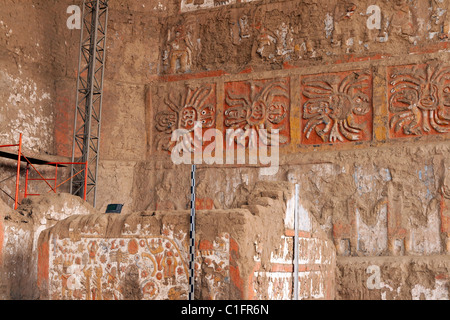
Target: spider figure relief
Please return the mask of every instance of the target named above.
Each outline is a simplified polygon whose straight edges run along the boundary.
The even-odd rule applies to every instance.
[[[444,67],[436,63],[429,63],[431,64],[418,66],[407,66],[394,68],[390,74],[390,97],[389,101],[391,134],[395,137],[417,135],[444,133],[450,132],[450,67]]]
[[[259,141],[268,146],[272,145],[271,138],[273,130],[278,130],[279,136],[279,145],[289,143],[290,132],[289,123],[290,92],[288,79],[281,79],[279,80],[267,80],[240,82],[227,83],[225,93],[225,107],[224,118],[225,130],[241,130],[242,134],[237,140],[238,144],[245,147],[250,145],[257,146]]]
[[[180,128],[186,133],[180,137],[185,145],[183,150],[189,150],[191,153],[197,142],[201,141],[201,137],[195,137],[194,133],[202,135],[203,131],[215,127],[216,123],[216,98],[214,85],[204,85],[196,88],[187,87],[184,93],[181,93],[177,96],[170,92],[164,100],[164,104],[165,110],[156,114],[155,119],[155,127],[158,135],[157,146],[157,151],[171,151],[177,142],[171,141],[173,133]],[[199,132],[195,129],[198,122],[202,125]]]
[[[306,144],[316,144],[342,142],[348,142],[369,140],[371,136],[372,98],[372,78],[370,72],[366,71],[358,71],[339,74],[333,74],[309,76],[305,77],[302,82],[303,90],[303,130],[304,140]]]

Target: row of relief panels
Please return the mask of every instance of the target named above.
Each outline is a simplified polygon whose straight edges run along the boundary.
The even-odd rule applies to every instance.
[[[369,142],[373,140],[378,126],[388,133],[386,137],[392,139],[433,135],[444,135],[450,132],[450,67],[435,61],[425,63],[386,67],[386,82],[375,81],[373,68],[294,76],[290,75],[271,78],[255,78],[254,74],[250,79],[231,81],[203,80],[197,83],[189,82],[178,85],[171,83],[165,89],[154,91],[152,95],[154,149],[164,150],[176,128],[192,131],[196,122],[200,121],[205,129],[216,128],[225,132],[230,129],[254,130],[265,129],[269,132],[275,129],[280,132],[280,146],[296,143],[313,146]]]

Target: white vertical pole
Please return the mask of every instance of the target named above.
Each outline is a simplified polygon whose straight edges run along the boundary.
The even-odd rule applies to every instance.
[[[294,295],[294,300],[299,300],[299,194],[300,188],[299,184],[295,184],[295,192],[294,221],[295,219],[294,226],[294,230],[295,234],[294,239]]]

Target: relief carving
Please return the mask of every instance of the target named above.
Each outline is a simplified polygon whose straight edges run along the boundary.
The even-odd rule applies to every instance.
[[[194,59],[198,53],[200,46],[196,40],[194,31],[195,29],[191,23],[184,24],[180,23],[169,29],[167,37],[166,48],[163,59],[163,63],[167,73],[171,74],[180,73],[190,72],[194,64]]]
[[[388,21],[385,25],[386,33],[392,35],[396,35],[404,38],[413,44],[414,40],[415,32],[414,28],[413,15],[410,6],[407,0],[395,0],[392,6],[392,13],[388,16]]]
[[[230,33],[233,45],[238,45],[243,41],[250,38],[252,33],[250,26],[249,16],[245,14],[244,14],[239,17],[235,19],[230,19]]]
[[[259,131],[259,129],[267,129],[267,136],[259,137],[266,145],[270,145],[270,130],[279,130],[280,136],[279,144],[285,144],[289,142],[289,118],[290,98],[289,79],[280,79],[278,80],[254,81],[226,83],[225,104],[225,130],[230,129],[241,129],[247,133],[252,132],[261,134],[265,131]],[[242,145],[246,144],[245,140],[247,137],[243,137]],[[253,137],[248,137],[251,141]]]
[[[289,15],[276,10],[265,12],[261,18],[261,13],[257,13],[255,19],[256,20],[255,27],[257,31],[253,52],[257,58],[272,63],[280,63],[297,61],[306,57],[314,59],[316,54],[314,41],[311,38],[310,29],[312,29],[309,22],[302,12],[293,12]]]
[[[450,31],[450,23],[448,20],[449,14],[448,16],[448,11],[450,8],[450,2],[446,2],[441,0],[432,0],[431,2],[430,25],[431,23],[430,30],[431,33],[436,33],[439,39],[443,40],[444,39],[448,39]]]
[[[215,85],[207,84],[196,87],[187,86],[184,93],[179,93],[177,97],[174,93],[169,93],[164,100],[164,110],[157,113],[155,117],[155,127],[158,134],[157,143],[156,147],[158,151],[171,151],[175,144],[171,139],[173,132],[178,129],[185,129],[192,138],[196,122],[201,122],[203,129],[215,128],[216,122],[216,104]],[[186,142],[188,139],[184,139]]]
[[[304,97],[303,112],[303,121],[304,127],[303,131],[305,144],[314,144],[370,140],[371,136],[369,122],[371,121],[372,109],[372,78],[369,71],[360,71],[348,73],[308,76],[303,79],[302,84],[302,92]]]
[[[284,62],[287,56],[294,53],[295,49],[293,34],[293,28],[288,24],[282,22],[278,27],[278,28],[272,31],[264,27],[259,36],[258,40],[258,44],[257,53],[265,60],[276,62]]]
[[[391,116],[390,121],[391,132],[394,137],[429,134],[446,133],[450,132],[450,68],[436,63],[431,63],[427,65],[415,66],[408,66],[396,68],[390,73],[390,97],[389,104]]]
[[[441,228],[446,238],[445,248],[447,253],[450,253],[450,162],[446,161],[445,165],[444,176],[441,186],[440,190],[442,202],[441,207],[442,205],[441,224]]]

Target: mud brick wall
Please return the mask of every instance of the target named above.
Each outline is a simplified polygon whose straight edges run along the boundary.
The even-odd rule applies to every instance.
[[[4,233],[4,219],[5,215],[2,211],[2,213],[0,213],[0,299],[2,300],[6,300],[7,296],[7,289],[5,281],[6,277],[4,276],[3,257],[3,253]]]
[[[181,108],[176,112],[193,111],[184,109],[181,102],[189,96],[201,102],[196,93],[208,94],[205,101],[195,107],[206,114],[195,119],[203,121],[210,127],[222,130],[249,125],[242,119],[232,119],[240,101],[256,103],[264,90],[281,80],[280,94],[273,99],[277,106],[262,122],[265,127],[282,128],[282,175],[284,181],[289,170],[300,170],[300,164],[330,164],[338,167],[361,165],[349,159],[361,159],[358,154],[350,155],[351,151],[367,154],[367,163],[378,161],[377,151],[386,150],[386,157],[401,153],[397,158],[403,159],[423,148],[445,149],[448,111],[446,106],[434,111],[423,105],[413,110],[404,110],[404,105],[417,98],[401,82],[414,74],[415,82],[427,72],[439,74],[436,68],[446,68],[449,32],[447,14],[448,1],[264,1],[156,1],[130,3],[122,1],[111,2],[106,73],[101,154],[99,173],[99,208],[102,212],[110,202],[125,203],[124,212],[161,208],[185,209],[189,199],[187,191],[183,191],[182,203],[171,203],[168,183],[189,188],[180,180],[189,179],[185,168],[179,171],[170,164],[169,157],[161,151],[171,131],[163,129],[175,116],[171,109]],[[58,86],[62,102],[57,114],[63,116],[72,112],[78,41],[77,32],[63,27],[58,32],[59,39],[67,43],[66,60]],[[71,151],[71,121],[58,121],[58,147]],[[338,115],[318,106],[322,95],[344,110]],[[58,1],[56,11],[58,20],[65,26],[65,8],[73,2]],[[238,175],[258,176],[257,170],[222,168]],[[216,208],[228,208],[222,200],[219,207],[215,194],[208,194],[205,201],[216,202]],[[142,192],[147,186],[158,193]],[[434,160],[434,151],[425,151]],[[246,182],[240,178],[235,178],[238,184]],[[440,173],[436,180],[443,180]]]
[[[23,133],[23,147],[34,152],[54,154],[55,148],[53,133],[55,115],[54,110],[55,91],[54,86],[54,66],[52,62],[53,48],[51,48],[51,37],[57,35],[52,25],[51,13],[48,9],[47,4],[36,1],[23,1],[19,3],[13,1],[5,0],[1,2],[2,10],[0,17],[0,121],[1,125],[0,136],[0,145],[18,144],[20,133]],[[11,195],[14,199],[15,179],[7,179],[15,174],[16,164],[1,159],[0,178],[2,191],[0,197],[9,205],[13,206],[14,202],[6,194]],[[42,23],[45,19],[46,23]]]
[[[187,300],[189,253],[189,211],[159,211],[136,213],[125,215],[94,214],[82,217],[75,216],[58,223],[41,234],[39,241],[38,282],[42,299],[62,300],[66,299],[97,300]],[[257,192],[252,194],[250,204],[240,209],[199,211],[197,223],[196,298],[205,300],[248,299],[292,299],[293,245],[292,232],[285,222],[291,220],[292,208],[287,202],[292,202],[293,189],[291,184],[260,184]],[[333,299],[335,292],[335,270],[336,256],[333,245],[319,229],[317,224],[306,214],[303,219],[309,228],[301,234],[300,277],[301,299]],[[269,225],[273,225],[270,230],[263,229]]]
[[[190,129],[194,120],[202,121],[205,127],[219,130],[253,128],[280,129],[281,166],[278,176],[263,178],[258,169],[250,166],[202,166],[199,197],[210,208],[229,208],[241,200],[236,189],[251,190],[260,179],[277,180],[294,179],[302,184],[302,196],[306,209],[314,215],[333,239],[341,255],[414,254],[434,254],[448,251],[448,226],[447,201],[449,117],[448,96],[448,25],[445,14],[448,3],[432,1],[429,6],[419,1],[368,2],[266,1],[214,3],[204,2],[182,2],[179,15],[170,15],[161,25],[162,68],[159,76],[147,86],[146,120],[147,136],[147,161],[133,166],[135,177],[132,188],[143,208],[171,208],[184,209],[189,202],[187,168],[171,166],[169,154],[171,133],[176,129]],[[156,191],[153,196],[139,193],[144,185],[152,185]],[[257,114],[261,104],[268,107],[260,118],[245,117],[246,113]],[[171,198],[174,190],[185,197]]]

